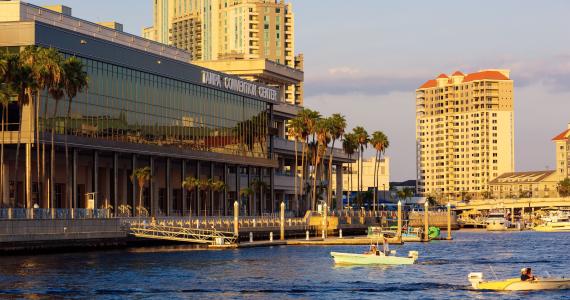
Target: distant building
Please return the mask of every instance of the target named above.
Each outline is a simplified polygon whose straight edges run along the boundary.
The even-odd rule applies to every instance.
[[[406,189],[404,188],[414,189],[412,190],[416,191],[416,180],[405,180],[407,181],[397,182],[391,182],[389,183],[391,192],[392,191],[400,191]]]
[[[491,197],[496,199],[513,198],[539,198],[558,197],[558,193],[557,186],[559,182],[559,177],[554,170],[549,170],[545,171],[513,172],[505,173],[494,179],[489,184],[489,195],[484,195],[486,198]]]
[[[555,143],[556,147],[556,172],[562,180],[563,179],[569,177],[570,171],[570,124],[569,122],[567,130],[566,130],[553,138],[553,142]]]
[[[344,190],[347,191],[358,192],[358,163],[355,163],[349,164],[343,164],[343,172],[342,181]],[[390,179],[390,157],[384,157],[379,160],[378,171],[378,191],[388,191],[390,188],[389,178]],[[374,180],[374,174],[375,158],[371,158],[363,160],[363,166],[362,179],[363,185],[362,190],[365,191],[371,190],[375,187]],[[333,190],[337,188],[333,180]],[[350,166],[352,173],[348,170]]]
[[[143,29],[143,37],[183,49],[191,53],[192,61],[203,66],[256,81],[281,88],[285,100],[290,104],[303,105],[303,82],[302,73],[303,65],[303,55],[295,56],[295,21],[291,3],[273,0],[242,0],[238,1],[222,0],[198,0],[194,1],[154,0],[154,26]],[[275,67],[271,64],[265,65],[265,59],[280,67]],[[255,62],[251,64],[242,62],[249,59]]]
[[[416,124],[418,192],[425,196],[434,196],[443,201],[456,201],[466,194],[479,198],[481,193],[487,190],[489,182],[501,174],[514,171],[514,137],[513,84],[508,70],[484,70],[466,75],[458,71],[449,76],[444,74],[439,75],[436,79],[428,80],[416,90]]]

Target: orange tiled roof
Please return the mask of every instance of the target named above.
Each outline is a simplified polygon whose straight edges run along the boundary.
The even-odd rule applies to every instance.
[[[420,89],[436,87],[437,85],[437,84],[436,80],[433,79],[431,80],[426,81],[423,85],[418,88]]]
[[[566,130],[552,139],[554,141],[561,141],[568,140],[568,138],[570,135],[570,129],[568,129]]]
[[[509,78],[497,71],[481,71],[483,72],[478,72],[469,74],[464,78],[463,82],[468,82],[472,81],[488,79],[493,80],[509,80]]]
[[[472,81],[489,79],[490,80],[510,80],[509,78],[498,71],[484,71],[472,73],[466,75],[460,71],[455,71],[452,76],[464,76],[463,82],[468,82]],[[437,86],[437,82],[434,78],[434,80],[428,80],[421,86],[417,89],[431,88]],[[448,79],[449,77],[445,74],[441,73],[436,79]]]

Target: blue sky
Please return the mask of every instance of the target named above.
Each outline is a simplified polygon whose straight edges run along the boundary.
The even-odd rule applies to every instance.
[[[387,153],[392,159],[392,180],[412,179],[415,173],[414,90],[425,81],[443,72],[450,73],[454,71],[473,72],[485,68],[508,68],[515,83],[515,153],[517,170],[542,170],[555,164],[554,147],[550,139],[564,129],[570,121],[570,21],[567,16],[570,9],[570,1],[562,0],[537,1],[525,0],[491,0],[469,1],[443,0],[434,1],[322,0],[291,0],[296,16],[296,50],[305,54],[306,105],[325,114],[340,112],[347,116],[351,127],[361,125],[370,131],[383,130],[391,139],[391,146]],[[125,25],[125,30],[140,35],[141,28],[152,24],[152,0],[93,1],[77,0],[55,1],[70,6],[75,16],[93,21],[115,20]],[[53,4],[53,1],[31,0],[35,4]]]

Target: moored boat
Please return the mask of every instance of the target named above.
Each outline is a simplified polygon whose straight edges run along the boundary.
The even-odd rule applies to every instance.
[[[543,224],[536,225],[533,229],[534,231],[547,232],[570,232],[570,219],[569,215],[565,212],[559,211],[551,212],[549,215],[542,218]]]
[[[523,281],[519,278],[511,278],[503,280],[491,281],[484,281],[482,272],[469,273],[468,279],[474,289],[481,290],[504,291],[520,291],[543,290],[559,290],[570,289],[570,279],[564,278],[539,278],[535,280],[531,280]]]
[[[492,211],[488,216],[486,220],[487,225],[486,226],[487,231],[505,231],[507,230],[509,226],[509,222],[508,221],[505,217],[505,213],[503,211],[499,210],[497,211]]]

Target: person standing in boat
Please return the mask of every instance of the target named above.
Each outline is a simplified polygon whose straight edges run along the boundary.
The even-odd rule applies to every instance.
[[[536,277],[532,275],[532,269],[530,268],[523,268],[521,271],[521,281],[531,281],[536,280]]]
[[[385,256],[386,254],[386,256],[390,254],[388,239],[385,237],[384,236],[383,245],[383,252]]]

